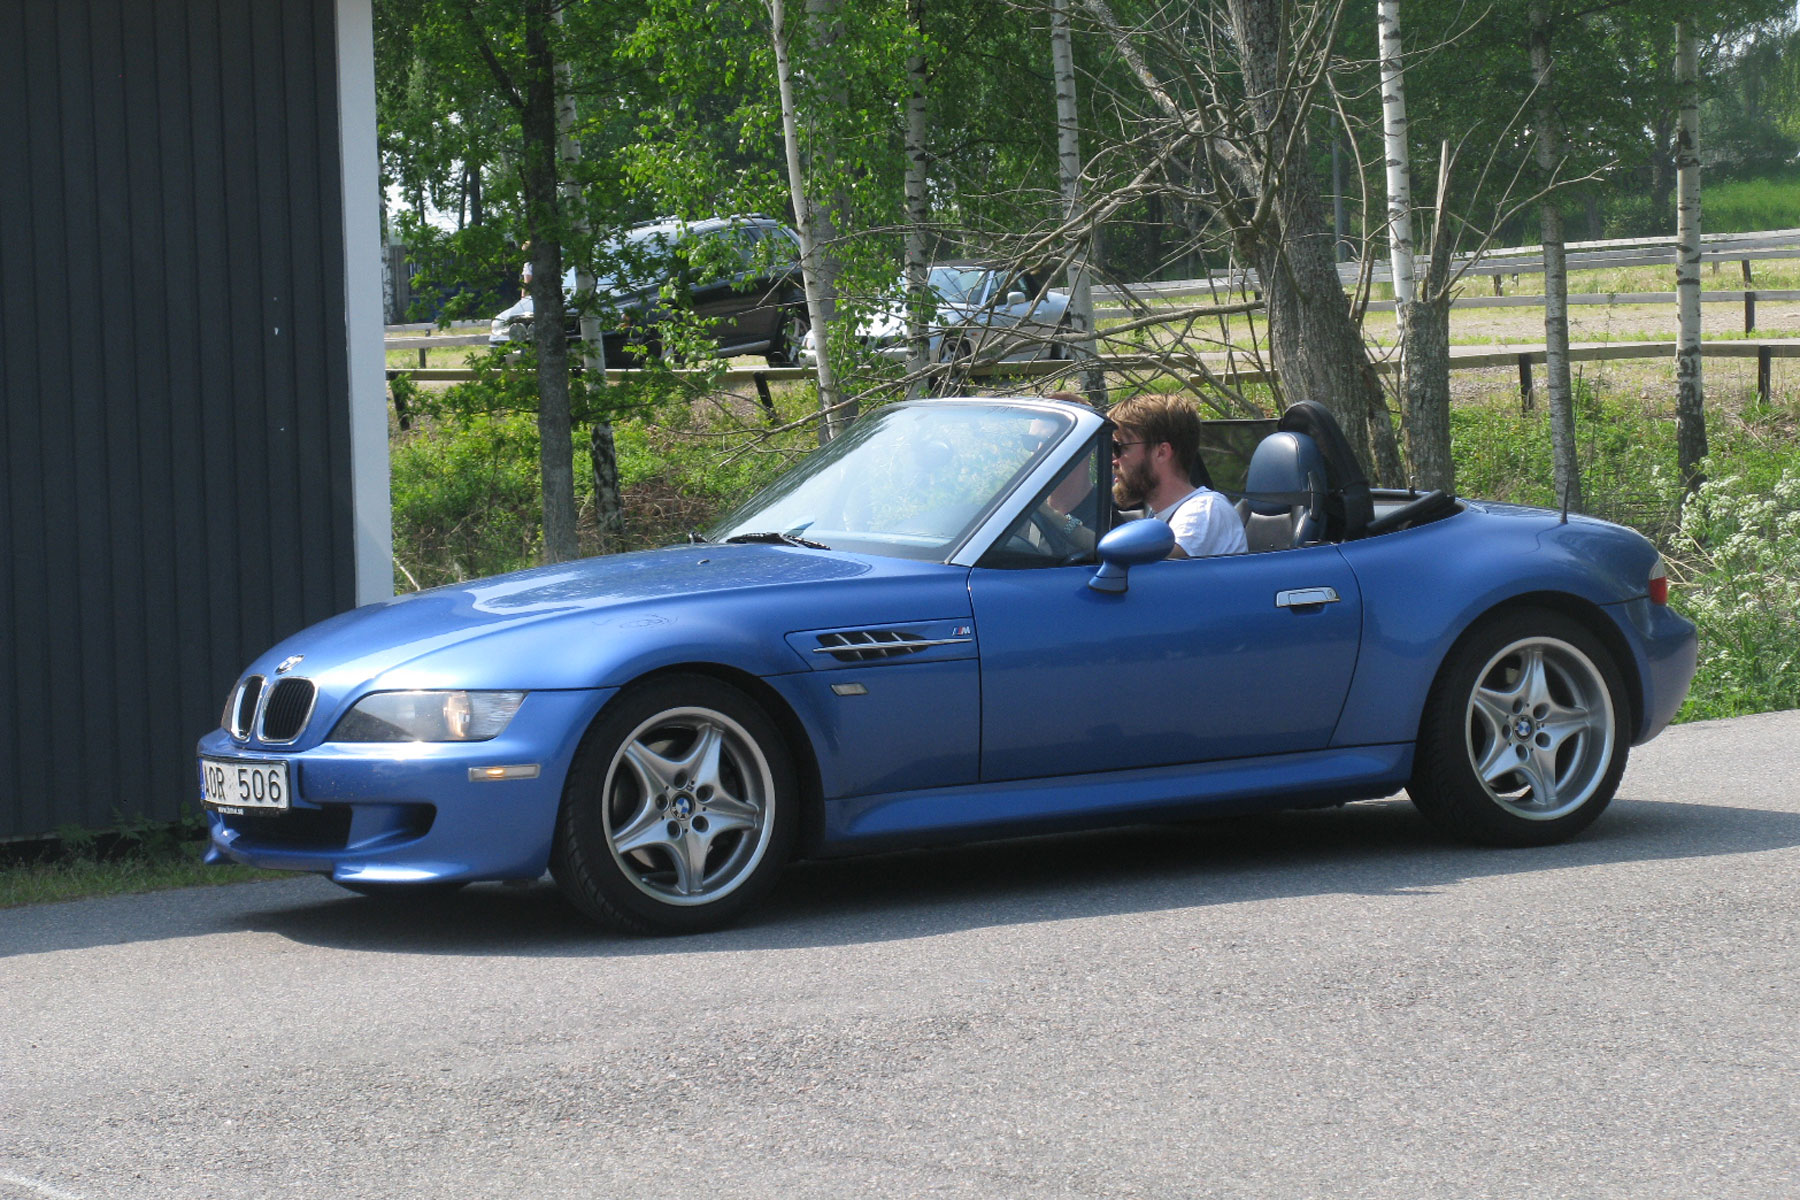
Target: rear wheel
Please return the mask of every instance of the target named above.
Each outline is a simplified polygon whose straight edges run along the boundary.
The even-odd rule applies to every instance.
[[[803,311],[790,311],[782,320],[774,341],[765,359],[771,367],[794,367],[800,365],[798,355],[811,324]]]
[[[583,740],[565,786],[551,871],[575,905],[602,923],[631,932],[663,934],[699,932],[731,921],[767,893],[791,849],[798,824],[797,789],[791,758],[776,726],[748,696],[730,685],[706,676],[672,674],[628,690],[603,712]]]
[[[1607,649],[1579,623],[1554,611],[1531,609],[1502,614],[1463,640],[1441,670],[1422,723],[1409,795],[1425,815],[1455,836],[1489,845],[1516,846],[1549,844],[1572,836],[1597,819],[1616,791],[1628,757],[1627,704],[1619,671]]]

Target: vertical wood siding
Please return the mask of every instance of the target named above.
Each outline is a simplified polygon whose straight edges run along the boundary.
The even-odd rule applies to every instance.
[[[0,838],[42,834],[65,824],[105,826],[118,814],[171,818],[197,797],[191,754],[244,662],[279,638],[355,602],[333,0],[0,0],[0,563]]]

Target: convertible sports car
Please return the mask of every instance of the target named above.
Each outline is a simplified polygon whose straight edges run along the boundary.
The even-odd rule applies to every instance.
[[[1594,519],[1502,504],[1369,489],[1324,408],[1302,402],[1256,441],[1242,478],[1250,554],[1173,560],[1167,524],[1115,514],[1110,501],[1111,426],[1097,411],[1061,401],[986,398],[908,402],[874,411],[691,544],[545,567],[367,605],[296,634],[251,663],[198,752],[213,859],[322,874],[369,895],[553,874],[574,904],[600,921],[638,932],[690,932],[730,921],[763,895],[787,860],[901,846],[1344,802],[1408,790],[1420,810],[1455,836],[1500,846],[1551,843],[1587,827],[1612,798],[1631,746],[1657,735],[1681,704],[1696,663],[1695,629],[1667,608],[1667,580],[1656,549],[1636,533]]]

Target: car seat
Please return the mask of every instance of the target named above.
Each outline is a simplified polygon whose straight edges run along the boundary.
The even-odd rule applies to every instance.
[[[1317,542],[1325,535],[1325,502],[1328,490],[1325,460],[1312,438],[1299,432],[1275,432],[1258,444],[1248,465],[1244,495],[1235,505],[1244,525],[1249,552],[1289,548]]]

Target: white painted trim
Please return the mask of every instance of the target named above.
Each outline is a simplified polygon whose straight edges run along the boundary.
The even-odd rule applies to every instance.
[[[379,164],[377,147],[372,0],[336,0],[338,100],[343,212],[346,329],[350,414],[352,502],[356,544],[356,602],[361,605],[393,596],[392,531],[381,269]]]

